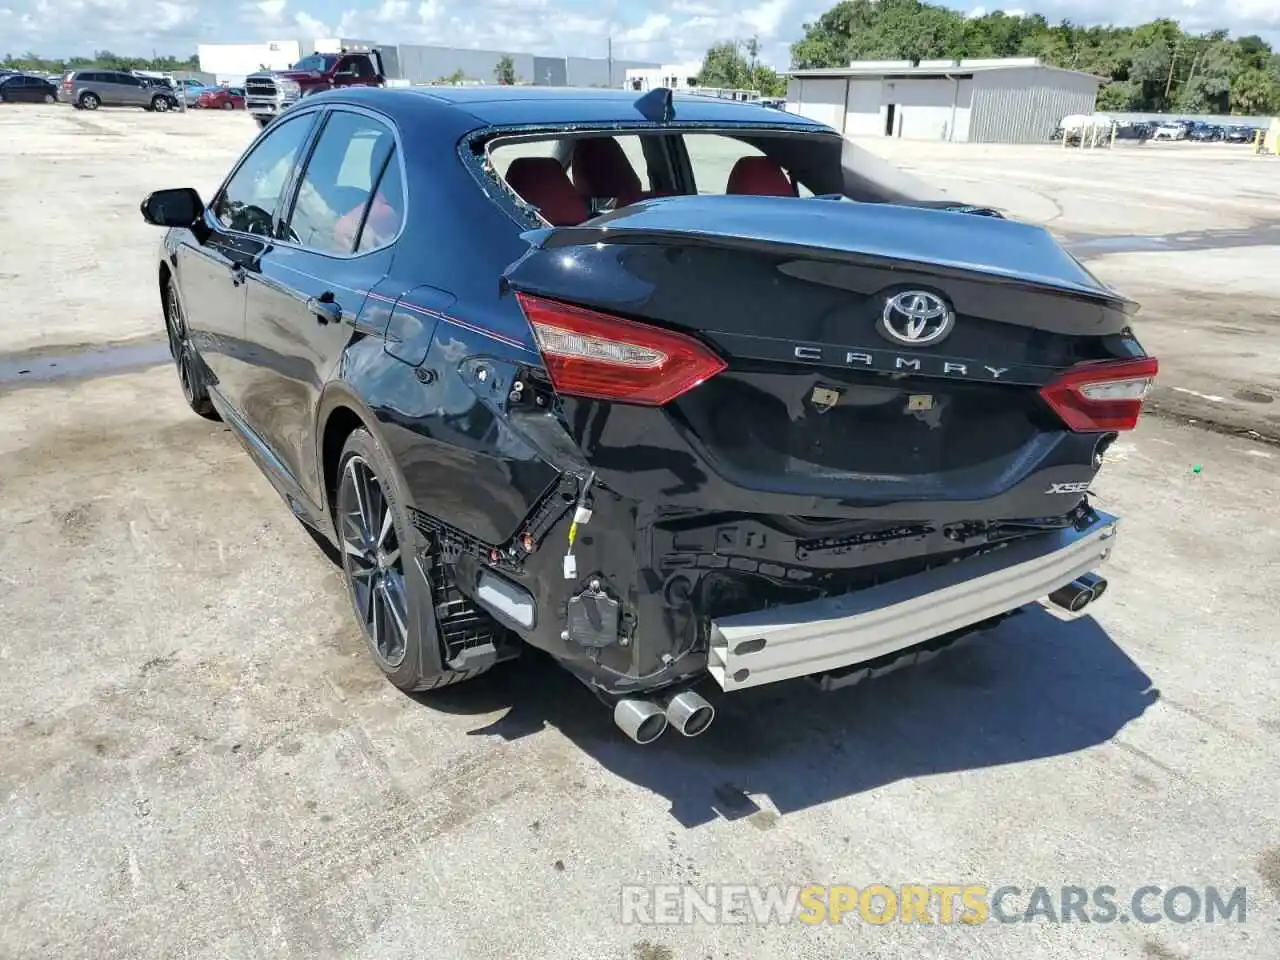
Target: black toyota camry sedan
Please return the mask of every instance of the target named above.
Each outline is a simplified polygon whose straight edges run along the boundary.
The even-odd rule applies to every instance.
[[[263,129],[208,203],[189,188],[157,191],[141,203],[145,220],[167,228],[155,275],[172,354],[188,404],[231,427],[297,517],[335,545],[372,657],[396,686],[419,691],[470,678],[530,646],[546,651],[600,697],[628,737],[647,744],[670,727],[692,737],[712,724],[715,697],[746,687],[806,677],[830,689],[933,655],[956,640],[1037,605],[1067,619],[1086,613],[1107,587],[1095,570],[1115,546],[1118,520],[1093,508],[1088,491],[1108,445],[1135,424],[1156,366],[1130,330],[1136,305],[1103,285],[1041,228],[961,203],[899,172],[812,119],[744,103],[652,92],[501,87],[337,90],[302,100]]]

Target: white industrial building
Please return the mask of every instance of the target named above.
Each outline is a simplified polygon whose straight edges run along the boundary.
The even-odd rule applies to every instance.
[[[633,90],[644,91],[664,87],[674,90],[689,90],[697,87],[697,79],[702,69],[702,61],[690,61],[682,63],[663,64],[650,67],[627,69],[625,73],[625,86]]]
[[[1044,65],[1038,58],[977,59],[908,61],[855,61],[845,68],[797,70],[788,74],[787,109],[827,124],[849,136],[886,136],[927,140],[1018,143],[1046,141],[1065,115],[1094,113],[1097,93],[1104,80],[1091,74]]]

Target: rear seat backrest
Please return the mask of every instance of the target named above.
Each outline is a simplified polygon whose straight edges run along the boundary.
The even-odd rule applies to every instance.
[[[732,169],[728,179],[726,190],[727,194],[792,197],[798,195],[796,187],[779,165],[767,156],[747,156],[739,159]]]
[[[631,164],[622,147],[615,138],[606,136],[581,139],[575,143],[572,158],[573,183],[583,199],[614,198],[618,207],[627,205],[641,198],[643,192],[640,178]]]
[[[559,161],[551,157],[521,157],[511,162],[505,178],[508,185],[528,203],[537,208],[543,217],[554,226],[577,225],[589,218],[590,210],[575,190]]]

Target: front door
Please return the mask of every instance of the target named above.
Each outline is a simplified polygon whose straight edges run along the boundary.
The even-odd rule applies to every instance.
[[[245,341],[244,319],[248,279],[260,273],[264,255],[269,251],[288,184],[292,181],[317,116],[314,112],[288,119],[259,140],[233,171],[205,213],[207,236],[203,243],[181,250],[179,264],[184,309],[192,339],[214,376],[214,387],[226,402],[239,411],[244,408],[244,392],[251,378],[249,370],[255,360]]]
[[[368,293],[388,272],[405,205],[395,136],[387,121],[351,108],[331,109],[303,173],[292,192],[292,204],[286,222],[279,227],[279,241],[262,260],[261,272],[249,276],[246,318],[246,332],[260,361],[253,369],[244,412],[249,423],[274,452],[303,494],[317,506],[323,504],[322,472],[316,456],[316,412],[321,390],[333,378],[347,346],[358,335],[382,335],[383,330],[365,330],[359,320]]]

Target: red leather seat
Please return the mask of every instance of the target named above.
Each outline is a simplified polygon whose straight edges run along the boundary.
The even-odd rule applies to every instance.
[[[644,194],[640,179],[617,140],[608,136],[581,139],[576,142],[573,150],[571,167],[573,183],[579,195],[588,200],[596,198],[613,198],[617,207],[625,206],[641,198]]]
[[[559,161],[551,157],[521,157],[511,162],[505,178],[508,185],[528,203],[537,208],[543,217],[554,226],[578,225],[590,217],[590,209],[575,190]]]
[[[726,194],[793,197],[798,195],[796,187],[783,170],[774,160],[765,156],[749,156],[738,159],[731,171],[726,188]]]

